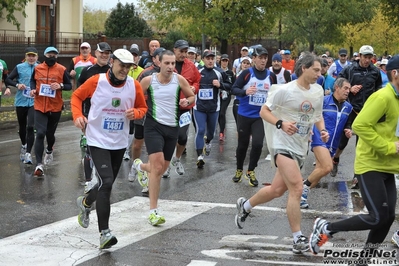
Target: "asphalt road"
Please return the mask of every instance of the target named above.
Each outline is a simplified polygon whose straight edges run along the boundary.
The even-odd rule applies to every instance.
[[[218,139],[212,140],[212,150],[210,156],[205,158],[206,163],[204,169],[197,169],[193,131],[191,126],[186,156],[182,158],[187,173],[179,177],[172,168],[170,179],[162,179],[159,209],[166,217],[166,225],[151,227],[146,220],[149,208],[148,198],[142,197],[139,182],[128,182],[127,177],[132,161],[124,161],[113,189],[111,199],[112,205],[110,226],[120,242],[111,249],[104,251],[98,250],[98,234],[95,211],[91,215],[91,226],[87,229],[81,228],[77,222],[76,198],[83,194],[83,173],[81,163],[81,150],[79,146],[80,132],[70,121],[60,123],[56,133],[56,143],[54,149],[54,162],[45,169],[45,176],[42,181],[32,176],[34,169],[19,162],[20,142],[15,128],[0,131],[0,235],[0,265],[205,265],[335,265],[323,257],[324,252],[317,256],[307,253],[303,255],[292,255],[292,237],[285,212],[287,195],[254,209],[241,231],[234,225],[235,203],[238,197],[251,197],[259,188],[250,187],[247,180],[237,184],[230,181],[235,173],[235,158],[236,138],[235,125],[229,107],[226,141],[220,144]],[[315,217],[323,217],[335,221],[365,211],[359,192],[348,188],[353,175],[354,139],[352,139],[342,157],[338,174],[335,178],[326,176],[318,187],[312,190],[309,196],[310,209],[303,211],[302,230],[306,235],[310,234]],[[332,242],[327,244],[325,249],[341,250],[342,245],[350,243],[355,250],[364,243],[367,233],[362,231],[336,234]],[[255,173],[260,182],[271,182],[275,171],[269,161],[265,161],[266,152],[264,150]],[[390,242],[391,235],[399,226],[396,220],[383,245],[384,250],[397,250]],[[312,171],[314,158],[311,151],[302,170],[304,178]],[[146,161],[145,147],[142,159]]]

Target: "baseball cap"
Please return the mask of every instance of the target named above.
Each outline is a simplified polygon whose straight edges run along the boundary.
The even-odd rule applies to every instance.
[[[27,47],[25,50],[25,54],[31,54],[38,55],[38,52],[36,48],[34,47]]]
[[[174,45],[174,48],[183,49],[189,48],[189,45],[187,41],[183,40],[177,40]]]
[[[252,59],[250,57],[246,56],[242,58],[241,61],[242,62],[246,60],[248,60],[250,64],[251,62],[252,64]]]
[[[130,49],[135,48],[138,50],[139,50],[139,46],[138,45],[134,43],[134,44],[131,45]]]
[[[135,48],[130,48],[130,52],[133,54],[139,55],[139,49]]]
[[[123,63],[129,64],[133,64],[134,62],[134,60],[133,56],[128,50],[124,49],[118,49],[113,52],[113,58],[116,59],[117,59]]]
[[[285,49],[284,54],[286,54],[290,55],[291,54],[290,50],[286,50]]]
[[[343,48],[342,47],[339,51],[339,55],[347,55],[347,50]]]
[[[83,42],[80,46],[81,48],[84,47],[91,48],[90,44],[87,42]]]
[[[50,46],[46,48],[44,52],[44,55],[48,54],[46,53],[55,52],[57,54],[59,54],[58,50],[54,47],[52,46]]]
[[[196,48],[194,47],[189,47],[188,49],[188,53],[194,53],[195,55],[196,51]]]
[[[396,69],[399,69],[399,55],[394,55],[388,62],[386,66],[386,70],[388,71]]]
[[[388,63],[388,59],[382,59],[380,63],[380,65],[386,65]]]
[[[211,56],[215,56],[215,53],[211,50],[207,50],[203,53],[203,57]]]
[[[268,55],[268,53],[267,49],[261,46],[257,47],[255,47],[252,54],[253,56],[257,56],[264,55],[264,54]]]
[[[152,56],[155,57],[158,55],[159,55],[166,50],[165,48],[161,47],[159,48],[157,48],[154,52]]]
[[[363,55],[373,55],[374,53],[374,52],[373,48],[369,45],[364,45],[359,49],[359,53]]]
[[[112,50],[109,44],[105,42],[101,42],[97,44],[97,50],[100,52],[108,51],[112,52]]]
[[[221,56],[221,60],[229,60],[229,56],[226,54],[222,54]]]
[[[353,55],[355,57],[359,56],[358,52],[354,52]]]
[[[322,57],[321,62],[322,67],[324,67],[328,66],[328,62],[324,57],[323,59]]]
[[[277,53],[273,55],[272,60],[273,61],[277,61],[282,62],[282,58],[280,54],[278,53]]]
[[[285,52],[285,50],[280,50],[280,54],[283,55]]]
[[[246,50],[248,51],[249,50],[248,47],[244,46],[241,48],[241,51]]]
[[[322,57],[323,58],[327,58],[329,56],[326,54],[322,54],[321,58]]]

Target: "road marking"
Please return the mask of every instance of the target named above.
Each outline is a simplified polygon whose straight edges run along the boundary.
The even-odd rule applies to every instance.
[[[201,260],[193,260],[186,266],[214,266],[218,263],[217,262],[213,262]]]
[[[0,257],[3,265],[9,265],[75,265],[96,257],[103,253],[98,249],[99,239],[96,214],[93,210],[90,216],[91,220],[89,229],[84,229],[79,226],[77,220],[77,216],[47,225],[9,237],[0,240]],[[159,205],[161,213],[165,216],[167,222],[164,225],[157,227],[150,226],[147,222],[149,201],[148,198],[138,197],[133,198],[112,204],[110,222],[111,228],[118,239],[118,244],[110,250],[116,250],[132,244],[143,239],[178,225],[195,216],[203,213],[215,207],[229,208],[236,209],[236,204],[227,204],[183,201],[163,200],[159,200]],[[285,212],[286,209],[260,206],[255,208],[263,211]],[[342,212],[318,212],[314,210],[306,210],[303,212],[314,213],[319,215],[328,214],[336,214],[342,216]],[[263,236],[264,239],[271,239],[267,236]],[[232,241],[228,238],[225,238],[226,241]],[[51,258],[47,254],[52,254]]]

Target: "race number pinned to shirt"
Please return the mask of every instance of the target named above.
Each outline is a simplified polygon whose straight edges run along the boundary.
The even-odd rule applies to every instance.
[[[203,89],[199,89],[198,95],[199,99],[204,100],[212,100],[213,98],[213,88],[201,88]]]
[[[122,130],[123,130],[125,119],[122,117],[118,117],[104,116],[102,119],[102,129],[107,131],[110,133],[116,133],[121,131]]]
[[[56,92],[55,90],[52,90],[49,84],[41,84],[40,86],[39,95],[47,97],[55,98]]]
[[[267,90],[259,89],[258,90],[254,95],[250,95],[249,98],[249,103],[250,105],[261,106],[265,104],[267,99],[268,92]]]
[[[31,90],[30,87],[26,87],[22,92],[23,96],[29,98],[35,98],[30,95]]]
[[[180,117],[179,122],[179,126],[182,127],[183,127],[190,124],[192,119],[191,120],[191,116],[190,112],[187,112],[183,113]]]

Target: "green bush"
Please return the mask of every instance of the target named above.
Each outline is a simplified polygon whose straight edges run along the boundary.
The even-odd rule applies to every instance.
[[[13,106],[14,104],[15,94],[13,94],[10,96],[5,96],[4,94],[2,95],[1,96],[1,106]],[[62,96],[64,100],[70,100],[73,92],[72,90],[70,91],[62,91]]]

